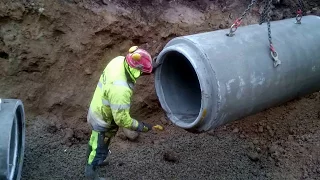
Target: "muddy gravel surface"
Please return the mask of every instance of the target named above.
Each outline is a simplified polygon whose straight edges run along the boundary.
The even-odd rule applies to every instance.
[[[112,152],[109,158],[109,166],[100,169],[100,174],[112,179],[291,179],[320,179],[320,93],[312,95],[263,112],[209,132],[201,134],[193,134],[177,128],[163,118],[161,124],[165,127],[164,131],[140,134],[139,139],[133,142],[128,140],[120,133],[114,138],[110,148]],[[27,144],[23,175],[23,179],[83,179],[83,168],[85,164],[86,141],[87,135],[58,122],[37,118],[27,120]],[[70,144],[70,142],[79,142]]]
[[[132,45],[140,45],[156,55],[169,40],[177,36],[228,28],[243,11],[250,2],[249,0],[230,0],[226,1],[214,0],[185,1],[181,0],[109,0],[105,1],[95,0],[90,1],[76,0],[0,0],[0,91],[0,97],[22,99],[26,108],[27,122],[26,152],[23,170],[23,179],[83,179],[83,172],[85,161],[86,145],[91,132],[86,122],[86,113],[95,87],[101,72],[110,59],[118,55],[124,55]],[[191,134],[174,126],[166,120],[154,90],[154,76],[148,76],[139,79],[135,88],[131,112],[134,117],[140,120],[165,125],[165,131],[141,134],[138,140],[134,142],[127,140],[121,132],[114,138],[111,147],[110,165],[101,170],[101,175],[105,175],[111,179],[297,179],[320,179],[320,146],[320,118],[319,92],[255,115],[203,134]],[[296,1],[282,0],[282,4],[272,5],[272,19],[277,20],[296,16]],[[262,1],[258,1],[243,21],[243,25],[257,23],[262,9]],[[305,14],[320,15],[320,0],[305,1]]]

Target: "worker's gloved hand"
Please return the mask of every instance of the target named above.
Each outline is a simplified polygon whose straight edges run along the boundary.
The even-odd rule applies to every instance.
[[[152,125],[142,122],[139,122],[139,124],[137,130],[137,131],[142,132],[146,132],[150,130],[152,130]]]

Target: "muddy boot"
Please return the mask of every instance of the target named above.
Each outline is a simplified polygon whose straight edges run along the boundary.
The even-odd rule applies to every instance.
[[[109,165],[109,162],[106,158],[103,162],[99,163],[100,164],[98,165],[103,167]]]
[[[111,153],[111,152],[109,149],[105,159],[103,161],[99,161],[98,164],[98,166],[102,167],[100,166],[105,166],[109,165],[109,158],[108,158]]]
[[[97,170],[94,166],[90,165],[86,165],[85,171],[85,175],[87,180],[106,180],[106,178],[100,177],[99,178]]]
[[[95,180],[95,179],[97,176],[96,168],[94,166],[90,165],[86,165],[85,170],[85,177],[89,180]]]

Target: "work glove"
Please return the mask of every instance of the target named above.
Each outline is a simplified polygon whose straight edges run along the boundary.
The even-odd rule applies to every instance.
[[[139,122],[137,129],[137,131],[142,132],[149,132],[147,131],[152,130],[152,125],[142,122]]]

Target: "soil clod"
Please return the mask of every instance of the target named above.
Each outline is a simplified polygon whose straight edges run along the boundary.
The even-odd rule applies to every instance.
[[[47,128],[47,132],[51,133],[52,134],[53,134],[58,131],[58,128],[54,125],[49,125]]]
[[[258,153],[256,152],[250,152],[247,154],[248,156],[251,161],[256,162],[260,160],[260,157]]]
[[[238,133],[240,131],[239,128],[237,128],[233,129],[234,134],[235,133]]]
[[[263,126],[259,126],[258,128],[258,132],[262,133],[264,130]]]

